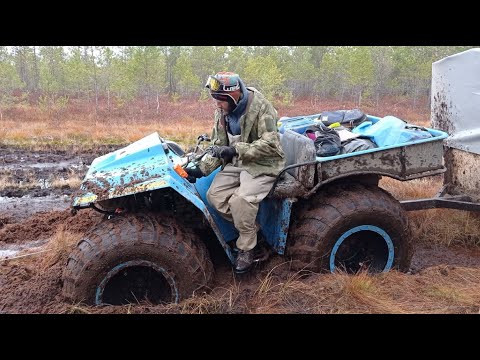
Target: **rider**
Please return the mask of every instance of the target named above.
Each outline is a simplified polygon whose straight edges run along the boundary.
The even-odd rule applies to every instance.
[[[271,189],[278,173],[285,165],[285,156],[281,146],[276,124],[278,118],[276,109],[257,89],[245,86],[239,75],[231,72],[220,72],[213,76],[209,76],[206,85],[217,106],[214,123],[212,141],[215,146],[212,156],[205,156],[197,169],[187,169],[190,181],[209,174],[223,162],[227,165],[216,175],[207,193],[208,202],[227,220],[233,222],[240,235],[235,244],[239,250],[235,265],[235,271],[239,273],[247,271],[253,263],[254,248],[257,244],[257,235],[258,227],[256,220],[260,201],[264,199]]]

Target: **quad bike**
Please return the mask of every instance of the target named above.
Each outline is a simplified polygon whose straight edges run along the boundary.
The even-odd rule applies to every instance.
[[[105,218],[99,225],[87,231],[69,256],[63,275],[63,296],[70,301],[92,304],[122,304],[147,300],[153,303],[177,302],[209,288],[215,272],[210,255],[219,248],[232,265],[235,261],[235,243],[238,233],[233,224],[223,219],[207,201],[206,192],[219,169],[191,184],[186,178],[185,167],[194,165],[212,150],[202,145],[209,137],[203,134],[193,151],[186,154],[180,146],[154,133],[126,147],[94,159],[72,204],[74,210],[92,208],[104,214]],[[278,176],[269,194],[260,204],[257,221],[260,225],[260,245],[256,260],[260,262],[275,254],[291,260],[291,269],[296,271],[333,272],[339,269],[353,273],[365,269],[370,272],[381,272],[393,269],[408,271],[413,253],[413,243],[406,211],[437,207],[455,207],[470,210],[480,205],[459,198],[447,197],[400,202],[378,185],[381,175],[404,181],[441,174],[447,170],[444,163],[444,141],[449,135],[441,130],[425,129],[431,134],[430,138],[339,155],[318,157],[312,140],[300,133],[299,129],[315,117],[291,118],[287,129],[283,123],[281,142],[286,158],[286,166]],[[367,120],[375,123],[381,119],[368,114]],[[455,172],[456,180],[461,172]]]
[[[208,176],[197,180],[194,184],[187,181],[184,168],[201,160],[212,149],[199,150],[199,143],[194,151],[187,154],[175,143],[162,139],[156,132],[128,146],[93,160],[81,186],[81,194],[74,199],[73,209],[92,208],[106,215],[104,221],[87,232],[70,255],[63,275],[63,295],[71,301],[98,304],[120,304],[147,299],[154,303],[177,302],[210,285],[214,271],[209,251],[215,243],[220,246],[231,264],[235,262],[234,240],[239,236],[233,224],[223,219],[207,202],[206,193],[218,169]],[[396,147],[323,158],[317,157],[311,140],[289,128],[280,137],[287,159],[287,165],[280,174],[270,193],[260,204],[257,221],[260,225],[261,245],[256,260],[264,260],[271,254],[285,255],[292,260],[292,269],[310,271],[334,271],[337,267],[353,273],[367,266],[372,273],[391,269],[408,270],[412,253],[411,235],[406,214],[399,202],[377,185],[380,174],[406,180],[443,172],[442,155],[443,132],[429,130],[436,136],[429,141],[402,145]],[[431,158],[431,149],[436,149],[436,156]]]

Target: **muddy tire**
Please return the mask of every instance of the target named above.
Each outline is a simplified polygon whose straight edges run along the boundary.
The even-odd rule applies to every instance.
[[[287,250],[287,254],[292,260],[292,266],[295,271],[304,270],[317,272],[324,271],[332,272],[338,269],[352,273],[365,269],[372,273],[397,269],[401,271],[408,271],[413,253],[412,240],[407,216],[399,202],[383,189],[373,185],[343,183],[322,188],[316,196],[306,201],[302,201],[297,204],[290,229]]]
[[[203,242],[196,238],[191,230],[180,227],[173,218],[164,217],[147,214],[131,214],[106,220],[90,231],[83,237],[69,256],[63,275],[63,295],[68,302],[100,305],[105,304],[118,305],[146,300],[152,304],[177,302],[208,286],[213,276],[213,267],[207,250]]]

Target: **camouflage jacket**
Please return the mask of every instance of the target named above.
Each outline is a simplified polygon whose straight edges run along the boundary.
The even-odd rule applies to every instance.
[[[276,110],[271,104],[259,91],[252,87],[248,87],[248,93],[252,98],[249,103],[245,112],[240,118],[240,125],[241,129],[240,140],[235,145],[238,154],[238,158],[241,162],[241,167],[247,171],[254,177],[262,175],[276,176],[285,165],[285,156],[281,146],[276,124],[278,115]],[[215,121],[212,136],[212,144],[217,145],[229,145],[229,143],[224,120],[219,110],[215,111]],[[205,156],[199,166],[204,174],[208,175],[222,164],[219,159],[209,156]]]

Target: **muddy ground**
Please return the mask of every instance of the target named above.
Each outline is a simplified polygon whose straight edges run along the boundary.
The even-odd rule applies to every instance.
[[[74,238],[101,221],[104,216],[90,209],[72,214],[69,208],[73,193],[77,190],[68,184],[68,178],[83,178],[93,158],[115,149],[111,147],[103,147],[86,153],[73,149],[69,151],[32,151],[0,147],[0,179],[6,179],[0,189],[0,313],[12,313],[125,312],[124,307],[120,312],[113,307],[87,310],[64,302],[61,296],[61,276],[67,252],[59,249],[58,238],[54,239],[57,233],[68,234]],[[288,265],[283,257],[275,256],[248,275],[236,279],[225,258],[220,257],[213,260],[216,267],[216,276],[212,294],[235,286],[246,304],[264,278],[274,268],[278,279],[288,279],[290,275]],[[458,267],[475,269],[480,269],[480,250],[458,247],[432,246],[417,244],[409,274],[413,275],[435,267],[454,269]],[[169,312],[164,309],[147,307],[145,312]],[[51,186],[55,180],[64,179],[66,184],[59,187]],[[291,312],[299,312],[298,308],[292,308]],[[222,312],[221,306],[215,311]],[[63,244],[67,250],[69,245]],[[236,312],[230,308],[228,312]],[[245,311],[244,307],[239,312]]]

